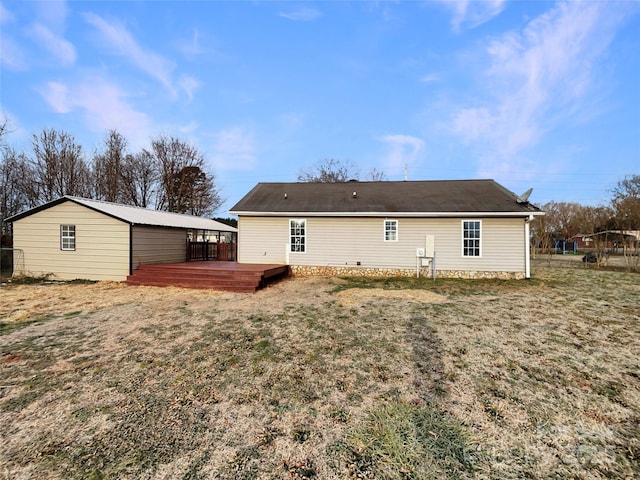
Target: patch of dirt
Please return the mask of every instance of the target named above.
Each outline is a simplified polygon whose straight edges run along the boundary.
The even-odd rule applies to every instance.
[[[430,291],[420,290],[399,290],[371,289],[355,288],[341,291],[336,294],[339,300],[340,305],[348,308],[382,300],[403,300],[413,302],[436,304],[446,303],[449,299],[444,296]]]

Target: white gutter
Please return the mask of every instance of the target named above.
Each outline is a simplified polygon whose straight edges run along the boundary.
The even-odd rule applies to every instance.
[[[544,215],[544,212],[478,212],[391,212],[314,212],[288,211],[276,212],[254,211],[229,211],[230,214],[241,216],[277,216],[281,217],[285,216],[306,217],[384,217],[391,218],[406,217],[452,218],[467,217],[471,218],[486,217],[521,217],[532,218],[533,216]]]

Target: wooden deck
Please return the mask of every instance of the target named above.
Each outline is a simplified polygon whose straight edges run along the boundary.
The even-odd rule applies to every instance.
[[[173,286],[192,288],[205,288],[238,292],[248,292],[252,293],[263,287],[269,282],[289,275],[289,269],[288,265],[262,264],[240,264],[236,262],[216,261],[194,261],[171,264],[157,264],[141,265],[127,278],[126,283],[130,285]]]

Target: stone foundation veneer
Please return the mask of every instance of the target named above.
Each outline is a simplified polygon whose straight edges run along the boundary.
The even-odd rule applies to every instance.
[[[355,266],[292,266],[290,268],[291,274],[295,276],[342,276],[347,277],[351,276],[356,277],[403,277],[416,276],[416,269],[390,268]],[[526,275],[522,272],[463,271],[455,270],[437,270],[436,277],[441,278],[480,279],[524,279]],[[422,268],[420,271],[420,277],[431,277],[431,271],[426,268]]]

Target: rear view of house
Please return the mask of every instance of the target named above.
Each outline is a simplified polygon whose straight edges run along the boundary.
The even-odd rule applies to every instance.
[[[14,247],[14,269],[16,274],[37,276],[50,275],[55,279],[66,280],[80,279],[124,281],[139,265],[181,262],[188,260],[190,241],[204,240],[223,245],[233,245],[233,249],[225,248],[224,252],[235,252],[236,228],[205,218],[151,210],[130,206],[69,196],[66,196],[7,219],[13,223]]]
[[[529,222],[537,215],[544,214],[539,209],[492,180],[463,180],[457,181],[352,182],[340,183],[259,183],[230,210],[239,217],[238,261],[242,263],[283,263],[289,265],[293,274],[382,275],[407,275],[435,271],[440,276],[473,278],[482,277],[529,278]]]

